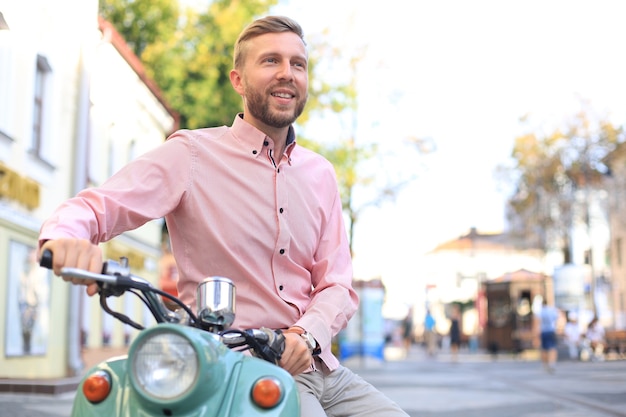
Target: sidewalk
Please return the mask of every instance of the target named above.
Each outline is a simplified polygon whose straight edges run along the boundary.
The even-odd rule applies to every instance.
[[[28,379],[0,378],[0,393],[35,394],[49,394],[54,395],[67,393],[75,391],[83,375],[73,377],[46,379]],[[95,349],[85,349],[83,352],[84,367],[85,371],[89,369],[93,366],[109,358],[127,353],[127,348],[104,347]]]
[[[599,362],[559,362],[553,374],[545,372],[536,356],[531,353],[520,357],[508,354],[497,355],[460,353],[457,362],[452,362],[450,354],[442,353],[433,358],[428,357],[419,346],[413,346],[407,357],[399,360],[389,360],[382,365],[364,364],[358,360],[346,364],[394,400],[411,416],[430,417],[607,417],[626,417],[626,360]]]

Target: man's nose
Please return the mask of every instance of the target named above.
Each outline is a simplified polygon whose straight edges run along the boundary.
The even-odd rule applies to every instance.
[[[293,69],[290,62],[285,62],[280,65],[277,75],[277,78],[284,80],[289,80],[293,79]]]

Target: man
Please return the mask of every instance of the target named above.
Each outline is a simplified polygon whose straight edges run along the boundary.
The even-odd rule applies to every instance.
[[[308,93],[308,56],[300,25],[285,17],[267,17],[254,22],[241,33],[235,45],[234,68],[229,74],[233,88],[242,96],[244,112],[236,116],[232,126],[176,132],[164,144],[131,162],[98,188],[85,190],[63,204],[43,226],[40,235],[40,250],[49,249],[54,253],[53,268],[58,275],[62,266],[73,266],[99,272],[103,256],[97,244],[153,219],[165,217],[179,271],[178,291],[183,301],[193,305],[196,285],[206,276],[218,275],[230,277],[236,283],[238,311],[234,327],[246,328],[263,326],[286,329],[286,346],[280,365],[295,377],[301,393],[302,416],[407,416],[393,402],[339,363],[330,350],[331,338],[341,330],[357,309],[358,298],[351,285],[352,267],[334,171],[330,163],[318,155],[296,145],[293,124],[304,108]],[[86,290],[92,296],[98,288],[92,282]],[[318,357],[311,354],[314,350],[322,350]]]
[[[553,305],[548,305],[547,300],[544,299],[540,313],[539,312],[540,328],[541,358],[545,370],[550,373],[554,372],[557,359],[557,341],[556,334],[557,324],[559,317],[559,311]]]
[[[424,336],[427,349],[428,356],[435,356],[437,349],[437,342],[436,322],[429,309],[427,309],[425,318],[424,323]]]
[[[580,355],[580,346],[582,338],[580,327],[577,318],[577,314],[573,312],[569,312],[566,316],[567,320],[565,324],[563,333],[564,337],[565,344],[567,345],[570,359],[574,360],[578,360]]]

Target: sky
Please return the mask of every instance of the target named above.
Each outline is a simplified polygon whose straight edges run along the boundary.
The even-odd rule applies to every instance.
[[[364,47],[366,52],[357,72],[359,103],[357,141],[378,144],[396,157],[386,160],[383,171],[407,173],[416,177],[393,201],[364,211],[356,228],[354,240],[355,277],[365,280],[380,277],[401,302],[410,303],[405,284],[419,276],[419,257],[442,243],[465,234],[474,226],[481,232],[500,232],[506,229],[504,206],[510,191],[496,181],[494,173],[497,166],[509,163],[515,137],[530,131],[553,130],[580,109],[583,101],[588,102],[593,112],[619,126],[626,124],[626,2],[619,0],[524,0],[449,0],[427,1],[387,0],[383,2],[363,0],[287,0],[272,11],[289,16],[303,25],[305,36],[314,37],[326,29],[328,41],[349,56]],[[407,150],[405,142],[409,137],[430,139],[436,145],[433,153],[420,156]],[[530,122],[524,126],[519,120],[527,114]],[[331,129],[324,128],[324,136],[332,138]]]

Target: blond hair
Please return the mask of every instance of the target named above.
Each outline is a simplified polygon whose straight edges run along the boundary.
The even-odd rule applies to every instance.
[[[292,32],[299,36],[304,44],[306,45],[304,40],[303,31],[300,25],[292,19],[282,16],[268,16],[254,21],[243,30],[239,36],[235,44],[233,62],[234,68],[240,68],[243,64],[247,51],[247,47],[248,41],[258,36],[269,33]]]

